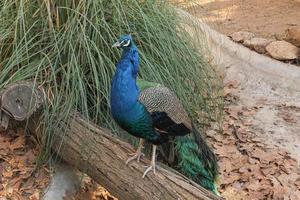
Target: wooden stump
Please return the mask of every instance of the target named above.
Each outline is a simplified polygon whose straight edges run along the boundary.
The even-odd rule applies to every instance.
[[[23,121],[28,118],[41,107],[44,101],[44,96],[42,90],[35,87],[34,83],[30,82],[20,82],[22,83],[8,85],[0,91],[0,125],[2,129],[8,129],[9,120],[12,119],[18,121]]]

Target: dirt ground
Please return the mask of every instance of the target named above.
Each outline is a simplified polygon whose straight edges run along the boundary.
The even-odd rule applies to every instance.
[[[221,178],[219,190],[226,199],[290,199],[300,200],[300,170],[299,166],[300,160],[300,71],[298,67],[285,64],[256,53],[244,47],[213,31],[207,31],[209,47],[211,51],[213,63],[217,65],[224,79],[224,94],[226,102],[222,135],[213,131],[208,133],[212,145],[219,159]],[[259,1],[255,0],[247,1],[230,0],[226,1],[200,0],[190,9],[190,13],[200,18],[214,29],[226,35],[238,31],[250,31],[260,36],[273,37],[280,35],[285,29],[291,26],[300,25],[300,2],[286,0],[282,1]],[[199,29],[204,30],[205,26],[201,25]]]
[[[258,36],[273,38],[280,35],[289,27],[300,25],[300,0],[195,0],[189,10],[195,15],[202,18],[204,21],[218,31],[227,35],[233,32],[240,31],[249,31],[254,33]]]

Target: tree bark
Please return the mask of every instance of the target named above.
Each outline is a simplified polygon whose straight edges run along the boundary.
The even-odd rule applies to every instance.
[[[162,165],[159,166],[155,176],[151,171],[143,180],[142,176],[145,169],[144,165],[149,165],[150,161],[146,159],[142,159],[141,163],[132,162],[126,167],[125,162],[129,156],[134,150],[130,144],[124,142],[117,138],[108,130],[97,126],[84,120],[77,112],[71,116],[69,123],[62,122],[62,126],[65,127],[63,132],[59,130],[55,131],[52,148],[57,154],[71,165],[90,176],[97,182],[109,190],[115,196],[122,200],[136,200],[140,199],[167,200],[177,200],[182,199],[193,200],[195,199],[214,200],[222,199],[214,195],[172,169]],[[36,87],[32,89],[38,90]]]

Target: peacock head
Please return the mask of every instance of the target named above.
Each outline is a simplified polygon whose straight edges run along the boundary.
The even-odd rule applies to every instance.
[[[134,46],[133,42],[132,37],[131,35],[122,35],[118,40],[112,47],[122,48],[123,50],[130,49],[133,44]]]

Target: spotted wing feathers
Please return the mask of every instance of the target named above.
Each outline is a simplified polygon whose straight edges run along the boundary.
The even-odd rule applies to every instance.
[[[168,88],[164,86],[160,85],[154,85],[156,86],[144,88],[140,93],[139,101],[145,105],[147,109],[151,114],[152,118],[154,122],[154,126],[158,129],[172,135],[184,135],[188,133],[192,130],[192,126],[191,121],[177,96]]]

